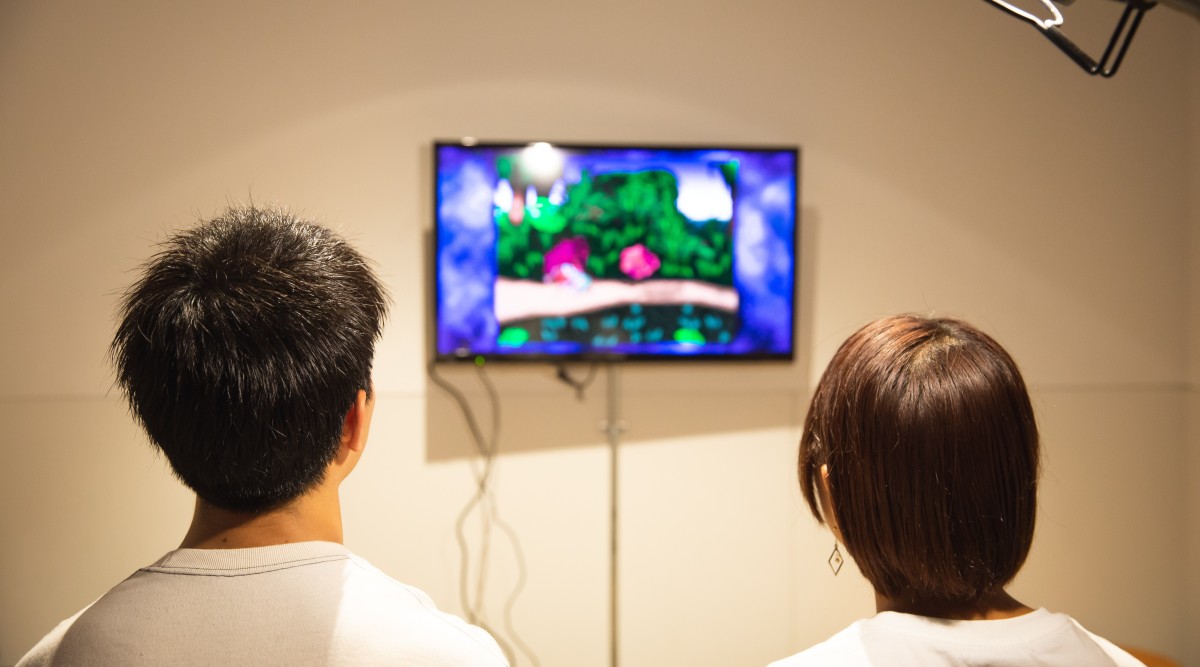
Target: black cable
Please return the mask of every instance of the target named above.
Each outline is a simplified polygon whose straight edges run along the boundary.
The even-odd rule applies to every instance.
[[[489,444],[487,455],[494,456],[497,451],[497,447],[500,431],[500,421],[499,398],[498,393],[486,372],[483,364],[477,364],[476,367],[478,376],[488,395],[490,405],[492,414],[492,438]]]
[[[495,501],[491,493],[490,485],[500,430],[500,416],[498,395],[481,365],[476,365],[477,373],[487,392],[492,416],[491,439],[483,445],[481,455],[485,458],[484,471],[477,479],[478,486],[477,492],[480,497],[481,535],[477,583],[476,581],[475,603],[478,608],[482,608],[488,572],[487,564],[490,556],[492,522],[496,515]]]
[[[433,382],[449,394],[457,404],[464,417],[478,453],[484,460],[483,471],[479,470],[472,457],[471,461],[472,474],[476,482],[476,488],[471,498],[459,513],[455,523],[455,534],[461,561],[459,583],[460,603],[469,622],[482,628],[494,637],[504,651],[509,661],[513,661],[512,651],[483,620],[475,605],[471,601],[469,591],[470,552],[464,529],[466,520],[474,509],[481,503],[486,495],[491,472],[492,458],[488,442],[478,424],[474,412],[465,396],[455,387],[438,374],[436,366],[431,359],[427,366],[428,375]],[[481,513],[485,523],[487,517]]]
[[[522,653],[528,658],[533,667],[540,667],[540,662],[530,648],[516,631],[512,621],[512,611],[517,599],[527,583],[528,577],[527,563],[517,534],[511,526],[500,518],[494,498],[489,495],[491,514],[491,520],[508,536],[517,564],[518,580],[512,592],[506,601],[503,614],[505,629],[509,637]],[[477,364],[477,374],[488,395],[492,414],[492,439],[489,446],[487,467],[489,478],[493,459],[497,453],[501,428],[499,396],[483,364]],[[481,560],[481,578],[485,567]],[[481,487],[487,492],[491,489]]]
[[[523,640],[515,630],[512,619],[512,612],[517,599],[526,586],[527,580],[527,568],[524,554],[514,529],[506,522],[495,516],[496,525],[508,536],[513,548],[515,558],[518,564],[518,580],[506,602],[503,613],[505,628],[512,640],[517,646],[529,659],[533,667],[540,667],[540,662],[532,650]]]
[[[501,425],[498,393],[482,365],[477,365],[478,376],[487,393],[492,413],[491,437],[487,438],[480,427],[473,409],[464,394],[438,374],[436,365],[431,360],[426,367],[430,379],[453,398],[465,418],[477,452],[483,463],[481,470],[471,458],[471,468],[476,484],[474,494],[460,512],[455,523],[455,533],[460,553],[460,601],[469,621],[493,635],[511,664],[516,664],[513,648],[483,621],[481,611],[490,547],[490,531],[493,524],[506,534],[513,548],[518,570],[518,581],[506,602],[504,610],[504,626],[508,636],[534,667],[541,667],[537,657],[516,631],[512,622],[512,610],[518,597],[527,583],[527,564],[516,532],[508,523],[500,519],[491,487],[494,459],[497,452]],[[472,603],[469,592],[470,549],[465,533],[465,521],[477,507],[480,511],[482,535],[479,562],[479,577],[476,589],[476,601]]]
[[[431,360],[427,365],[427,371],[431,380],[449,394],[456,402],[462,411],[477,447],[481,455],[486,455],[484,444],[486,441],[479,427],[472,410],[465,396],[456,388],[438,374],[435,363]]]
[[[578,380],[573,377],[568,370],[565,364],[558,364],[556,374],[558,379],[571,387],[575,390],[577,400],[583,401],[586,388],[595,380],[598,363],[592,362],[589,367],[587,375],[582,380]]]

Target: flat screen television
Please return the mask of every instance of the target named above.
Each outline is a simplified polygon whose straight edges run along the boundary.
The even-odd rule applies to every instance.
[[[792,359],[794,352],[799,150],[794,147],[633,146],[538,143],[484,143],[466,140],[434,143],[434,358],[439,361],[484,359],[543,361],[595,360]]]

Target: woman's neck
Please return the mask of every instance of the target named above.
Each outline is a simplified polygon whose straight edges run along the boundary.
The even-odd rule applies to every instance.
[[[928,617],[955,620],[997,620],[1011,618],[1030,613],[1033,609],[1012,598],[1006,591],[1001,590],[996,593],[977,600],[965,603],[930,600],[905,600],[887,597],[876,592],[876,612],[892,611]]]

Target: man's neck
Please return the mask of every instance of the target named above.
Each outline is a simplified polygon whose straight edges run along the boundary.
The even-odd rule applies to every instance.
[[[331,494],[321,489],[314,490],[278,508],[260,513],[243,513],[223,509],[197,498],[192,522],[180,548],[211,549],[247,548],[310,541],[342,542],[342,524],[337,492],[334,488]]]

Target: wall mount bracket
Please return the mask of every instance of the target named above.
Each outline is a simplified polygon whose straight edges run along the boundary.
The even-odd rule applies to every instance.
[[[1115,75],[1122,62],[1145,13],[1157,5],[1157,0],[1124,0],[1125,8],[1100,59],[1096,61],[1063,33],[1059,28],[1064,22],[1062,14],[1052,0],[1041,0],[1042,4],[1052,13],[1049,19],[1041,18],[1004,0],[986,0],[992,5],[1034,26],[1071,59],[1090,75],[1098,75],[1109,78]]]

